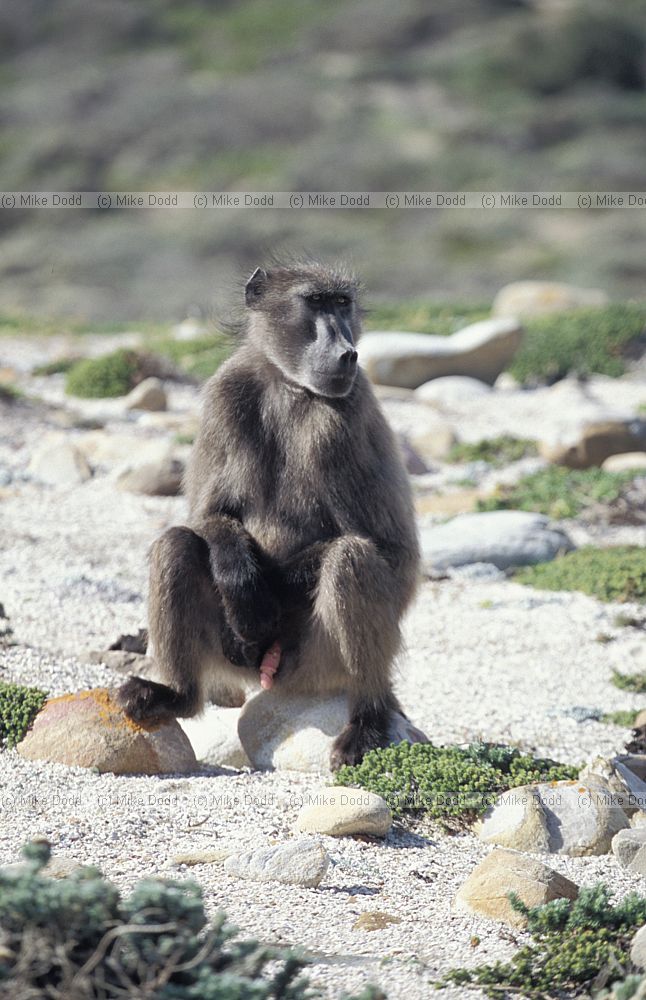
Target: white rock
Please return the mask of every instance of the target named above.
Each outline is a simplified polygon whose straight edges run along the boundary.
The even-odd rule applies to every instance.
[[[521,281],[507,284],[497,294],[492,305],[492,316],[511,316],[523,319],[529,317],[584,307],[600,307],[606,305],[609,300],[605,292],[597,289],[584,289],[563,283],[544,281]]]
[[[329,771],[329,761],[332,744],[349,720],[348,700],[346,695],[324,698],[288,695],[275,688],[259,693],[247,701],[241,710],[238,726],[238,730],[242,746],[254,768],[260,770],[294,770],[304,772]],[[393,717],[391,733],[392,742],[427,742],[425,735],[407,720],[398,714]]]
[[[644,862],[646,858],[646,828],[641,827],[622,829],[612,838],[612,851],[621,866],[636,870],[642,869],[640,873],[644,874]],[[643,850],[643,858],[639,857]]]
[[[620,472],[634,470],[646,469],[646,451],[636,451],[611,455],[602,463],[602,470],[610,472]]]
[[[199,716],[188,719],[179,719],[178,722],[188,737],[198,760],[213,766],[225,766],[239,769],[250,766],[250,761],[242,746],[238,733],[239,708],[224,708],[214,705],[206,708]]]
[[[429,380],[444,376],[464,375],[493,384],[498,376],[507,366],[519,347],[522,336],[522,329],[516,320],[507,318],[482,321],[471,325],[448,337],[405,332],[376,332],[364,334],[358,347],[360,360],[373,382],[408,388],[416,388]]]
[[[167,395],[162,381],[154,376],[145,379],[131,390],[124,400],[125,409],[130,410],[163,411],[167,409]]]
[[[76,438],[76,444],[83,454],[95,464],[109,466],[119,465],[130,466],[163,461],[171,454],[172,445],[166,437],[145,438],[140,435],[125,433],[114,433],[103,430],[94,430]]]
[[[632,940],[630,951],[630,960],[637,968],[642,970],[646,969],[646,924],[637,931]]]
[[[407,439],[411,446],[419,455],[424,462],[431,466],[435,460],[446,458],[452,447],[457,441],[457,437],[451,425],[445,418],[429,409],[428,418],[419,423],[415,430],[408,434]]]
[[[472,377],[455,375],[433,379],[419,386],[415,391],[415,398],[419,401],[436,405],[450,407],[452,403],[477,398],[492,392],[491,386],[485,382]]]
[[[80,484],[91,478],[91,470],[84,456],[76,446],[57,434],[52,434],[45,436],[31,458],[28,471],[34,477],[47,484],[58,486],[71,486]]]
[[[487,810],[482,819],[475,824],[474,829],[480,839],[485,842],[516,850],[534,853],[549,853],[549,839],[545,817],[540,796],[536,790],[530,786],[516,787],[501,794],[494,805]]]
[[[531,848],[524,846],[528,841],[527,830],[530,824],[519,813],[512,797],[510,806],[509,793],[504,793],[491,808],[480,829],[488,833],[487,842],[539,852],[568,855],[576,857],[609,853],[614,834],[629,827],[629,822],[616,797],[606,788],[599,786],[584,786],[578,780],[536,784],[513,790],[518,795],[529,788],[539,798],[539,810],[533,819],[537,827],[542,822],[546,835],[545,848],[540,848],[541,838],[532,830]],[[517,844],[514,838],[516,831],[520,840]]]
[[[317,833],[333,836],[364,834],[375,836],[385,836],[392,825],[392,814],[386,802],[381,796],[365,790],[336,786],[321,789],[307,795],[307,804],[301,808],[296,821],[296,829],[304,833]]]
[[[224,868],[227,873],[240,878],[264,882],[277,882],[305,887],[314,887],[318,886],[328,870],[330,859],[322,845],[316,841],[308,838],[255,851],[250,851],[230,856],[224,861]]]
[[[571,550],[574,546],[565,533],[552,525],[546,516],[530,512],[504,510],[460,515],[443,524],[420,528],[420,537],[424,570],[428,571],[474,563],[492,563],[500,569],[533,564],[551,560],[559,553]]]

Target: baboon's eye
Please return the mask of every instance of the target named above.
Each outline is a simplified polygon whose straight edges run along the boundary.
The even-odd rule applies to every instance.
[[[335,300],[339,305],[346,306],[350,305],[350,300],[348,296],[342,295],[338,295],[340,296],[336,296]]]
[[[309,296],[309,300],[313,303],[317,304],[321,302],[323,296],[319,293],[313,293]]]

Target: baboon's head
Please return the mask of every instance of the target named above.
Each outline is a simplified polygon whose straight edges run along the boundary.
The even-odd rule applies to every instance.
[[[356,342],[361,332],[360,309],[357,301],[358,283],[349,275],[320,266],[308,264],[257,269],[248,280],[245,290],[246,305],[251,312],[249,332],[254,343],[288,380],[321,396],[340,397],[347,395],[353,386],[357,369]]]

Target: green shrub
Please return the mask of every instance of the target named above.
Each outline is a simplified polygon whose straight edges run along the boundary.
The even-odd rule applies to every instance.
[[[432,744],[401,743],[387,748],[370,751],[359,765],[342,767],[336,774],[336,783],[345,786],[359,786],[382,796],[396,816],[409,812],[425,813],[434,818],[458,817],[472,819],[487,808],[503,790],[538,781],[550,781],[574,778],[578,772],[576,768],[549,760],[523,755],[515,748],[501,745],[477,743],[465,749],[456,747],[437,747]]]
[[[638,713],[634,710],[620,710],[613,712],[604,714],[600,721],[607,724],[612,724],[624,728],[633,728],[636,717]],[[619,675],[623,677],[625,675]],[[618,686],[622,686],[620,683]]]
[[[560,591],[567,590],[581,591],[604,601],[646,602],[646,550],[637,546],[620,546],[602,549],[589,546],[576,551],[568,553],[550,562],[523,568],[516,573],[514,579],[519,582],[539,589]]]
[[[500,997],[510,993],[534,997],[589,996],[595,979],[604,969],[619,978],[622,969],[630,968],[629,952],[632,938],[637,929],[646,922],[646,899],[633,892],[616,905],[611,904],[609,890],[602,884],[580,889],[577,901],[559,899],[529,910],[513,893],[509,896],[515,909],[527,917],[527,928],[534,941],[519,949],[509,962],[499,962],[470,969],[463,968],[452,970],[437,985],[480,986],[489,997]]]
[[[0,402],[12,403],[24,398],[24,392],[16,386],[10,383],[0,383]]]
[[[448,462],[469,462],[481,460],[489,463],[496,467],[503,466],[523,458],[537,455],[536,441],[503,435],[496,438],[483,440],[476,442],[459,442],[452,447],[447,457]]]
[[[136,384],[139,367],[139,358],[136,352],[128,349],[120,349],[114,352],[95,359],[84,359],[76,363],[68,372],[65,391],[70,395],[85,398],[106,398],[126,395]]]
[[[550,466],[522,478],[515,485],[498,487],[494,495],[478,502],[477,509],[481,511],[508,509],[536,511],[557,519],[574,517],[589,506],[598,503],[609,503],[617,499],[623,486],[635,479],[635,471],[612,473],[596,468],[581,470],[572,470],[559,466]]]
[[[49,845],[42,842],[29,845],[23,851],[26,861],[22,873],[0,871],[0,926],[3,947],[0,951],[0,977],[4,995],[26,997],[56,996],[76,1000],[93,1000],[97,997],[153,998],[160,1000],[305,1000],[313,995],[300,975],[307,961],[297,953],[238,939],[222,912],[208,923],[200,887],[191,881],[141,880],[126,899],[95,868],[85,868],[59,880],[44,877],[40,870],[49,858]]]
[[[618,670],[613,670],[611,681],[617,688],[641,694],[646,693],[646,673],[641,672],[630,674],[624,674]]]
[[[37,366],[32,369],[32,374],[38,376],[48,376],[58,374],[63,374],[68,372],[83,359],[76,357],[62,357]]]
[[[35,717],[42,707],[47,698],[47,694],[38,688],[30,687],[25,687],[15,684],[0,681],[0,747],[11,748],[21,741]]]
[[[163,338],[153,341],[151,345],[156,353],[169,359],[185,372],[190,375],[201,380],[210,377],[217,369],[230,355],[234,347],[233,339],[224,334],[217,332],[189,340],[178,340],[170,338]]]
[[[381,330],[393,330],[428,333],[436,335],[450,335],[465,326],[489,317],[489,308],[483,305],[469,305],[462,303],[438,303],[414,300],[391,303],[378,303],[368,311],[365,320],[366,329]]]
[[[508,369],[519,382],[557,380],[572,372],[584,374],[597,373],[619,377],[625,370],[624,356],[627,348],[643,338],[646,322],[646,306],[629,304],[614,304],[601,308],[588,308],[538,317],[524,321],[525,335],[522,344]]]

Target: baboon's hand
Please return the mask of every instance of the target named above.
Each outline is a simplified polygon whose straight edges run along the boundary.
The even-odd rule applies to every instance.
[[[279,621],[279,605],[266,582],[259,574],[249,583],[243,586],[221,587],[227,622],[235,637],[243,643],[263,648],[277,635]]]

